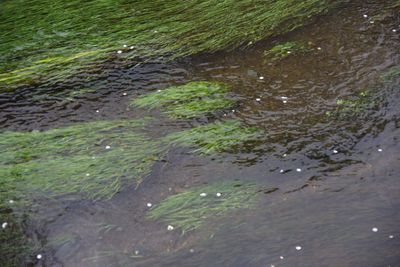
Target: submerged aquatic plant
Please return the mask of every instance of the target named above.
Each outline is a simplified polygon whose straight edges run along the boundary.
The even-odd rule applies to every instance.
[[[384,80],[384,81],[388,82],[392,81],[397,78],[400,78],[400,67],[394,67],[391,69],[382,76]]]
[[[334,116],[340,118],[346,118],[363,115],[366,111],[377,108],[378,103],[377,98],[373,95],[371,91],[366,90],[361,92],[357,95],[351,98],[347,99],[339,99],[336,101],[337,109],[332,112],[327,112],[326,115],[330,117]]]
[[[173,0],[165,1],[161,0],[149,1],[130,0],[126,1],[89,1],[73,0],[69,1],[57,0],[29,0],[13,1],[0,1],[0,33],[2,42],[0,44],[0,88],[5,89],[22,84],[28,84],[38,80],[57,81],[92,67],[94,62],[103,62],[117,56],[121,60],[138,60],[142,61],[160,56],[164,56],[169,59],[205,52],[212,52],[247,45],[266,38],[291,31],[308,23],[316,16],[325,13],[345,0],[278,0],[274,1],[250,0],[191,0],[187,1]]]
[[[175,86],[139,97],[132,101],[132,105],[139,107],[152,109],[158,107],[164,108],[166,114],[173,118],[191,118],[209,114],[213,112],[231,107],[235,102],[225,96],[229,89],[224,85],[219,83],[207,82],[202,81],[200,82],[192,82],[179,86]]]
[[[283,59],[292,55],[306,54],[312,51],[312,48],[308,46],[298,42],[287,42],[285,43],[276,45],[269,50],[265,51],[264,54],[265,58],[273,61],[277,61]]]
[[[150,171],[153,164],[162,154],[164,149],[160,147],[156,141],[152,141],[139,132],[145,121],[122,121],[101,121],[75,125],[67,127],[40,132],[5,132],[0,134],[0,148],[2,152],[0,156],[0,202],[4,203],[9,199],[16,199],[28,201],[38,197],[46,197],[50,198],[68,194],[80,193],[91,199],[109,198],[119,191],[123,183],[138,184]]]
[[[263,136],[264,132],[258,129],[245,127],[238,121],[228,121],[224,122],[218,122],[202,126],[200,126],[187,130],[170,134],[164,138],[164,142],[168,143],[172,145],[177,145],[187,147],[199,147],[194,150],[195,153],[204,154],[208,154],[216,152],[229,151],[247,141],[254,140]]]
[[[231,182],[225,182],[217,183],[205,186],[201,186],[192,188],[187,191],[169,197],[163,201],[153,209],[149,211],[147,217],[153,220],[159,220],[179,228],[184,232],[187,232],[199,228],[206,220],[225,215],[230,212],[241,209],[247,209],[255,206],[257,199],[257,186],[253,184],[229,181]]]

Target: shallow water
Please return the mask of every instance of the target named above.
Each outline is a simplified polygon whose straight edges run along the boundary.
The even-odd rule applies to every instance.
[[[308,27],[277,39],[264,41],[249,49],[196,57],[167,64],[157,62],[126,68],[111,64],[104,66],[104,74],[96,80],[85,82],[81,78],[53,86],[42,86],[0,95],[0,125],[3,130],[41,130],[100,119],[142,118],[147,112],[129,107],[127,102],[133,97],[170,86],[196,80],[221,81],[232,86],[231,96],[240,103],[232,110],[218,115],[216,119],[234,118],[265,130],[266,137],[240,151],[209,156],[194,156],[184,149],[176,149],[170,152],[165,160],[157,163],[152,172],[138,188],[126,188],[110,201],[64,201],[61,206],[53,207],[47,203],[39,203],[44,207],[38,212],[47,219],[33,222],[31,227],[42,241],[44,260],[34,261],[34,266],[289,266],[309,267],[314,266],[400,266],[400,187],[399,140],[400,132],[399,79],[386,83],[380,77],[393,67],[399,65],[400,57],[400,22],[398,14],[382,20],[371,19],[383,9],[384,3],[359,3],[357,1],[336,14],[323,17]],[[165,223],[145,219],[148,201],[156,205],[168,196],[193,186],[224,179],[237,179],[259,183],[264,191],[256,209],[233,212],[226,217],[208,221],[201,229],[183,234],[178,231],[168,231]],[[293,56],[276,63],[265,62],[261,54],[275,43],[292,40],[310,42],[321,49],[303,56]],[[365,89],[371,89],[375,99],[379,100],[379,105],[348,117],[333,118],[325,114],[337,107],[336,101],[354,96]],[[206,123],[206,119],[179,122],[166,120],[156,110],[152,114],[160,119],[152,126],[152,135],[157,136],[169,131]],[[61,93],[78,88],[92,88],[97,90],[67,102]],[[46,243],[63,235],[69,237],[67,242],[46,247]],[[285,104],[282,97],[288,98]]]

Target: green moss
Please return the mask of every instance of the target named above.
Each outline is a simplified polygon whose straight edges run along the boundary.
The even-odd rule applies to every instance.
[[[21,202],[43,197],[51,198],[67,194],[82,194],[91,199],[110,198],[121,189],[122,184],[139,184],[144,177],[150,173],[153,164],[164,152],[156,141],[152,141],[139,132],[145,121],[100,121],[41,132],[29,132],[25,133],[7,132],[0,134],[0,149],[5,152],[0,154],[0,185],[1,191],[0,202],[4,203],[9,199],[17,199]]]
[[[264,55],[267,60],[277,61],[288,57],[292,55],[302,55],[308,53],[312,51],[312,48],[308,46],[298,42],[285,42],[287,43],[280,44],[273,47],[271,49],[264,52]]]
[[[147,217],[153,220],[161,220],[166,223],[170,224],[174,227],[180,228],[184,233],[198,228],[204,224],[207,220],[226,215],[230,212],[241,209],[253,208],[257,200],[257,186],[253,184],[234,182],[223,182],[214,184],[192,188],[185,192],[171,196],[166,199],[149,211]],[[216,196],[218,192],[222,196]]]
[[[245,128],[240,122],[234,121],[228,121],[224,122],[218,122],[203,126],[196,127],[192,129],[184,131],[173,133],[164,138],[164,142],[174,145],[189,147],[197,147],[194,151],[195,153],[204,154],[226,151],[231,151],[231,150],[247,141],[254,140],[262,136],[263,132],[255,128]]]
[[[205,52],[211,52],[243,46],[269,37],[288,32],[310,22],[316,16],[325,13],[343,0],[278,0],[274,1],[252,0],[195,0],[183,1],[175,0],[165,1],[161,0],[151,1],[127,0],[106,1],[56,0],[6,0],[0,2],[0,31],[1,35],[0,50],[0,88],[6,89],[17,85],[35,82],[39,80],[54,81],[62,79],[93,66],[94,62],[99,63],[110,59],[112,54],[123,60],[149,59],[161,56],[170,59]],[[121,49],[125,52],[117,55],[116,51]],[[121,48],[127,43],[128,48]],[[135,49],[128,49],[132,45]]]
[[[173,118],[191,118],[203,115],[208,115],[216,111],[225,109],[231,107],[234,103],[234,101],[227,98],[226,94],[228,90],[226,86],[218,83],[206,82],[191,82],[181,86],[170,87],[164,90],[148,94],[133,100],[132,105],[139,107],[152,109],[157,107],[164,109],[166,114]]]

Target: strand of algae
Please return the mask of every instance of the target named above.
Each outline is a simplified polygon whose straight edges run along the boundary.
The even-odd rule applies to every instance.
[[[173,86],[160,91],[144,95],[131,101],[131,105],[143,108],[153,109],[156,108],[163,108],[165,113],[172,118],[192,118],[204,115],[212,114],[213,112],[229,108],[234,104],[233,100],[227,98],[228,89],[225,85],[218,83],[200,81],[202,82],[192,82],[179,86]]]
[[[241,209],[247,209],[255,206],[257,199],[257,187],[255,184],[227,181],[229,182],[220,182],[205,186],[194,187],[185,192],[174,195],[167,198],[154,208],[147,213],[147,218],[153,220],[160,220],[179,228],[184,232],[195,230],[202,226],[206,220],[220,216],[224,216],[230,212]]]
[[[278,0],[274,1],[254,0],[191,0],[187,1],[171,0],[167,1],[159,0],[152,1],[130,0],[105,1],[21,0],[15,1],[7,0],[0,3],[0,30],[2,42],[0,44],[0,88],[9,88],[22,83],[29,83],[42,79],[57,81],[91,67],[94,63],[110,59],[111,52],[122,49],[125,53],[121,54],[119,58],[138,59],[147,59],[163,56],[170,59],[206,52],[213,52],[226,49],[231,49],[290,31],[308,23],[316,16],[324,13],[346,0]],[[128,48],[122,48],[122,44],[127,44]]]

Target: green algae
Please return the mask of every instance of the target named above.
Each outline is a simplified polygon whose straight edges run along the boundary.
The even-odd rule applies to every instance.
[[[257,201],[257,186],[254,184],[228,181],[216,183],[210,185],[191,188],[186,191],[169,197],[156,206],[147,213],[147,218],[153,220],[160,220],[171,225],[176,228],[180,228],[183,232],[187,232],[197,229],[203,225],[207,220],[220,217],[225,216],[231,212],[243,209],[248,209],[254,207]]]
[[[1,194],[0,198],[1,204],[10,199],[18,199],[21,203],[37,198],[54,198],[68,194],[81,194],[90,199],[108,199],[120,190],[123,184],[139,184],[145,176],[149,174],[153,163],[163,155],[164,150],[156,141],[152,141],[139,131],[146,121],[104,121],[81,124],[40,132],[5,132],[0,134],[0,148],[3,152],[0,155]]]
[[[164,142],[174,146],[180,146],[194,148],[193,152],[200,154],[210,154],[218,152],[231,151],[235,148],[243,144],[244,142],[258,139],[264,135],[263,131],[256,128],[244,127],[244,125],[237,121],[227,121],[223,122],[217,122],[202,126],[199,126],[191,129],[170,134],[164,138]]]
[[[216,111],[226,109],[234,105],[234,101],[228,98],[227,99],[228,87],[222,84],[202,81],[200,82],[191,82],[184,85],[170,87],[166,89],[151,93],[132,100],[131,104],[138,107],[151,109],[158,108],[162,108],[169,117],[174,118],[191,118],[198,117],[202,115],[209,115]]]
[[[313,49],[307,45],[297,42],[287,42],[285,43],[279,44],[264,52],[264,56],[266,60],[278,61],[293,55],[303,55],[313,51]]]
[[[395,79],[400,77],[400,67],[393,67],[387,72],[383,75],[382,76],[383,80],[386,82],[390,82],[394,80]]]
[[[55,0],[21,0],[15,1],[7,0],[0,3],[0,30],[2,42],[0,44],[0,88],[5,89],[22,84],[30,84],[39,80],[53,81],[62,80],[69,76],[92,67],[94,63],[103,62],[117,57],[122,60],[141,61],[162,56],[167,60],[207,52],[212,52],[249,45],[260,40],[288,32],[300,27],[312,21],[315,16],[324,14],[345,0],[307,0],[303,1],[289,0],[266,1],[258,0],[235,0],[219,1],[215,0],[165,1],[150,1],[128,0],[87,2],[78,0],[67,1]],[[116,50],[122,50],[122,54],[117,54]]]

